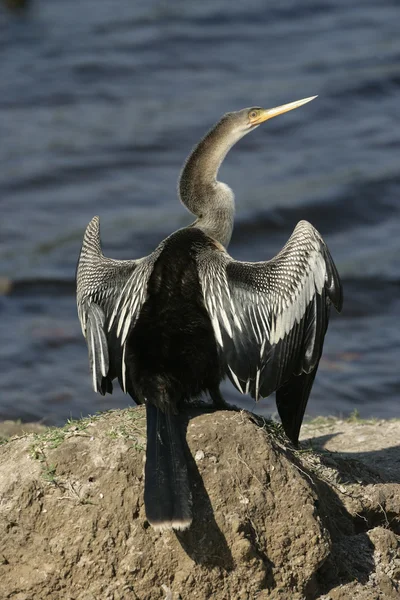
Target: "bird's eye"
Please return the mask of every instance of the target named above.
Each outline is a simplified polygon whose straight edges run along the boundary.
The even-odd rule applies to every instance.
[[[249,117],[250,119],[254,119],[258,116],[258,112],[260,111],[257,110],[251,110],[249,113]]]

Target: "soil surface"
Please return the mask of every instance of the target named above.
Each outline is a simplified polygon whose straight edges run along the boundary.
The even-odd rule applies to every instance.
[[[145,436],[145,415],[142,407],[112,412],[69,424],[61,429],[36,428],[36,432],[5,439],[25,426],[7,423],[0,431],[3,442],[0,448],[0,598],[16,600],[207,600],[211,598],[219,600],[378,600],[400,598],[400,421],[369,422],[317,419],[303,426],[301,449],[291,448],[278,425],[241,412],[192,412],[186,423],[194,501],[194,521],[189,531],[156,533],[146,521],[143,503],[143,479]]]

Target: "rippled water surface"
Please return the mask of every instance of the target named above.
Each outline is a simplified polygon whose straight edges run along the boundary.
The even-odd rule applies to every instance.
[[[193,145],[224,112],[253,105],[272,106],[316,94],[320,97],[307,106],[273,120],[239,142],[227,158],[219,176],[235,190],[237,205],[236,225],[229,252],[236,258],[250,260],[268,259],[282,247],[299,218],[310,220],[325,237],[341,274],[345,292],[344,314],[332,320],[309,408],[311,414],[347,414],[356,409],[364,416],[399,417],[400,283],[400,38],[398,33],[400,10],[397,0],[363,1],[282,0],[275,8],[261,0],[234,3],[230,0],[159,2],[152,0],[61,0],[46,2],[32,1],[30,11],[13,15],[0,6],[0,351],[0,418],[44,419],[48,423],[62,423],[66,418],[131,403],[121,392],[103,398],[91,392],[86,349],[77,320],[74,293],[74,272],[84,228],[93,215],[100,214],[104,252],[111,257],[132,258],[148,254],[163,237],[192,220],[176,198],[176,182],[182,163]],[[260,404],[260,411],[275,412],[270,398]],[[228,383],[224,389],[228,400],[237,396]]]

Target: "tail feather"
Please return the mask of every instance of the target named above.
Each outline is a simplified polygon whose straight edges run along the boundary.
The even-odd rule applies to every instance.
[[[163,411],[148,402],[146,406],[147,424],[147,439],[144,499],[147,519],[152,526],[159,530],[172,529],[184,530],[189,527],[192,521],[191,500],[191,494],[180,419],[178,415]]]

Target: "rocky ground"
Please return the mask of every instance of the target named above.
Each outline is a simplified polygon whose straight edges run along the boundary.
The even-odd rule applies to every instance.
[[[146,418],[141,407],[108,413],[69,424],[62,429],[45,429],[5,440],[23,426],[3,424],[0,455],[0,598],[19,600],[210,600],[280,600],[380,600],[400,597],[400,421],[368,422],[317,419],[303,427],[301,450],[291,449],[277,424],[265,423],[243,412],[193,413],[187,424],[187,439],[191,454],[190,469],[194,492],[194,523],[186,533],[155,532],[146,522],[143,504],[143,476]]]

